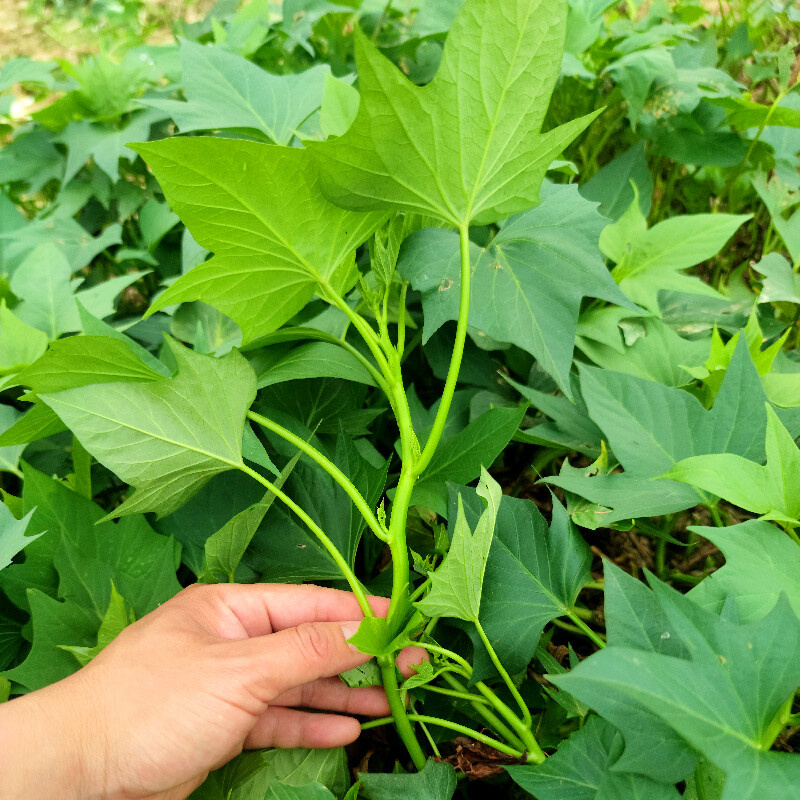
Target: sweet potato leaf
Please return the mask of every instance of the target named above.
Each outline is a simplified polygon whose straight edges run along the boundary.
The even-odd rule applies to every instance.
[[[356,33],[356,53],[361,103],[353,126],[340,138],[308,145],[320,167],[325,194],[336,203],[356,210],[393,209],[430,214],[456,225],[472,222],[493,223],[537,204],[540,184],[549,165],[597,114],[591,114],[542,134],[541,128],[559,70],[564,43],[567,3],[560,0],[467,0],[452,25],[435,78],[425,87],[416,87],[372,45],[364,34]]]
[[[592,477],[568,471],[562,476],[543,479],[548,482],[614,509],[606,518],[609,523],[630,517],[632,510],[639,516],[665,514],[710,501],[709,497],[697,490],[691,495],[674,482],[665,479],[654,481],[682,459],[696,454],[731,453],[754,459],[763,458],[764,431],[766,427],[765,396],[744,340],[738,344],[712,409],[706,410],[691,393],[630,375],[587,367],[581,367],[581,388],[591,419],[600,427],[625,473]]]
[[[431,508],[444,516],[447,512],[447,482],[466,483],[480,476],[483,466],[490,466],[512,438],[517,430],[524,414],[524,406],[507,408],[492,408],[474,420],[458,433],[451,436],[440,445],[427,468],[420,477],[413,491],[411,502]]]
[[[323,198],[307,151],[247,141],[193,136],[134,146],[153,169],[170,203],[200,245],[215,253],[214,257],[186,273],[152,304],[148,313],[179,303],[201,299],[231,317],[241,327],[245,343],[279,328],[306,305],[317,291],[347,292],[356,281],[352,252],[377,228],[385,215],[378,213],[362,214],[341,210]]]
[[[53,409],[94,457],[138,490],[109,516],[119,516],[145,511],[156,511],[161,515],[171,513],[202,487],[213,474],[243,466],[241,445],[246,413],[255,396],[255,376],[246,361],[237,352],[220,359],[194,353],[167,339],[179,370],[173,378],[146,383],[111,383],[81,387],[55,393],[43,393],[40,398]]]
[[[684,655],[611,642],[605,650],[591,656],[566,675],[553,676],[552,681],[587,703],[618,727],[629,744],[635,733],[624,710],[630,701],[641,705],[685,740],[687,747],[694,749],[727,773],[722,800],[747,800],[769,796],[783,796],[800,778],[800,762],[787,753],[766,752],[781,727],[777,724],[785,704],[800,682],[800,621],[784,596],[767,616],[756,622],[743,625],[716,616],[655,579],[650,579],[654,600],[667,621],[658,635],[665,641],[673,639],[687,650]],[[783,654],[780,659],[764,657],[777,649]],[[656,629],[649,625],[648,636],[656,635]]]
[[[725,554],[726,563],[690,591],[689,596],[695,603],[718,613],[729,597],[733,597],[741,622],[748,622],[762,618],[774,607],[780,595],[785,593],[795,611],[800,617],[800,555],[796,544],[775,526],[763,521],[749,520],[741,524],[723,528],[694,526],[689,529],[712,542]]]
[[[330,68],[322,64],[299,74],[273,75],[246,59],[221,47],[205,46],[183,39],[180,45],[180,56],[183,70],[186,101],[147,99],[146,104],[171,116],[181,132],[242,128],[260,131],[276,144],[288,146],[302,122],[321,106],[325,79],[330,73]]]
[[[549,527],[532,501],[509,497],[502,497],[483,579],[483,597],[480,607],[480,621],[501,661],[511,673],[516,674],[525,668],[531,660],[545,625],[572,608],[580,590],[590,578],[591,554],[588,547],[568,518],[562,505],[554,501],[552,522]],[[466,513],[466,524],[471,527],[478,515],[478,500],[473,491],[450,485],[450,506],[463,503]],[[493,675],[494,669],[484,646],[475,640],[475,679]]]
[[[10,565],[17,554],[43,534],[32,535],[26,535],[27,530],[30,525],[32,512],[28,512],[22,519],[17,520],[5,504],[0,503],[0,570],[4,569]]]
[[[486,509],[477,521],[473,532],[467,522],[460,497],[449,550],[442,563],[430,576],[431,588],[427,596],[416,604],[418,609],[430,617],[452,617],[466,621],[475,621],[479,619],[485,571],[495,531],[495,525],[502,495],[501,488],[484,469],[476,492],[486,503]]]
[[[661,290],[668,290],[719,297],[719,293],[697,277],[684,275],[683,271],[716,255],[741,225],[751,217],[747,215],[708,214],[686,215],[666,219],[648,230],[636,199],[620,220],[607,228],[600,239],[600,245],[605,255],[617,263],[612,274],[624,293],[635,302],[654,313],[659,314],[658,295]]]
[[[507,771],[516,783],[539,800],[677,800],[680,796],[673,785],[657,782],[647,777],[620,771],[614,768],[624,746],[622,736],[611,724],[601,718],[592,716],[584,727],[566,741],[553,756],[540,766],[511,766]]]
[[[531,353],[554,378],[564,393],[570,395],[569,372],[572,361],[575,332],[582,299],[588,295],[636,309],[614,284],[602,260],[596,241],[607,221],[596,211],[596,204],[583,199],[575,186],[552,186],[542,189],[542,202],[538,207],[514,217],[505,224],[487,249],[472,246],[471,259],[472,270],[470,324],[495,340],[514,344]],[[398,269],[402,276],[423,294],[425,317],[423,341],[427,341],[447,321],[457,319],[459,310],[460,278],[459,242],[456,233],[429,228],[412,235],[404,245]]]
[[[762,515],[762,519],[769,519],[793,526],[800,525],[800,499],[797,494],[797,487],[800,480],[800,452],[794,440],[779,419],[771,406],[766,405],[766,465],[761,465],[750,459],[730,453],[712,453],[685,458],[674,465],[662,477],[683,482],[724,499],[744,509]]]
[[[455,792],[457,783],[455,772],[451,765],[429,759],[421,771],[414,774],[401,774],[359,773],[362,785],[372,800],[406,800],[411,797],[420,800],[450,800]]]

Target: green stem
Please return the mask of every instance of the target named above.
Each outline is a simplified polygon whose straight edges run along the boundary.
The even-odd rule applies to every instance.
[[[399,691],[396,674],[394,659],[390,657],[383,657],[378,659],[383,683],[387,699],[392,715],[387,721],[394,722],[398,734],[404,743],[417,770],[422,770],[426,763],[426,757],[417,739],[411,724],[412,715],[408,714]]]
[[[249,411],[247,416],[267,430],[271,431],[292,444],[308,456],[333,478],[348,495],[374,534],[384,542],[388,542],[388,533],[381,525],[359,491],[346,475],[332,462],[328,458],[307,442],[279,424],[253,411]]]
[[[420,584],[411,594],[409,599],[412,603],[417,600],[425,593],[428,588],[430,584],[430,579],[428,579]],[[438,619],[437,617],[432,619]]]
[[[522,717],[527,728],[531,728],[532,720],[528,707],[508,673],[502,664],[485,632],[484,628],[478,619],[472,620],[492,662],[512,695],[516,701],[522,713]]]
[[[514,758],[522,758],[524,753],[509,746],[502,742],[461,724],[434,717],[409,713],[408,718],[413,721],[425,723],[449,729],[487,745]],[[362,730],[376,727],[394,722],[392,717],[386,717],[362,723]]]
[[[578,615],[573,613],[573,610],[569,610],[566,615],[572,620],[576,627],[576,628],[590,639],[601,649],[606,648],[606,643],[601,636],[591,629]]]
[[[461,284],[457,330],[448,372],[436,416],[430,434],[423,450],[414,468],[416,476],[420,475],[429,464],[438,445],[443,433],[455,391],[465,347],[470,299],[471,273],[469,246],[469,223],[462,223],[459,228],[461,265],[460,276]]]
[[[398,314],[398,324],[397,355],[401,362],[403,357],[405,346],[406,327],[405,323],[407,291],[408,289],[408,283],[404,282],[401,287],[401,291]]]
[[[716,527],[725,527],[724,523],[720,515],[719,510],[716,504],[708,506],[710,513]]]
[[[363,612],[365,617],[375,617],[369,605],[366,594],[360,582],[351,568],[332,541],[308,514],[279,488],[250,467],[243,465],[238,468],[261,484],[270,491],[302,520],[323,545],[348,582]]]
[[[679,572],[680,571],[674,571],[669,574],[669,580],[684,583],[691,585],[697,585],[704,579],[705,575],[701,576],[697,576]]]
[[[465,676],[470,679],[472,672],[472,668],[468,662],[456,653],[433,643],[414,641],[414,646],[419,647],[429,652],[441,655],[454,661],[465,671]]]
[[[389,543],[392,559],[392,568],[393,572],[392,591],[388,616],[392,617],[399,607],[407,602],[410,578],[409,559],[406,541],[406,529],[408,509],[416,480],[414,473],[409,469],[404,464],[395,493],[392,505],[389,533]]]
[[[458,690],[468,694],[475,710],[486,722],[493,731],[503,737],[508,742],[519,749],[523,750],[526,749],[525,745],[520,737],[519,737],[508,727],[500,719],[490,708],[496,704],[488,697],[479,697],[473,694],[469,693],[465,686],[448,673],[443,673],[442,676],[446,682]],[[484,701],[486,705],[479,705],[476,701]]]
[[[489,701],[485,698],[468,692],[458,690],[448,689],[428,684],[417,686],[416,689],[430,692],[466,701],[474,705],[489,705]]]
[[[605,589],[603,580],[599,580],[597,581],[593,580],[588,582],[584,585],[583,589],[591,589],[603,591]]]
[[[340,296],[330,287],[324,287],[325,299],[344,313],[359,333],[372,354],[383,376],[387,378],[392,375],[385,355],[382,349],[380,339],[368,322],[360,315],[351,309],[345,299]]]

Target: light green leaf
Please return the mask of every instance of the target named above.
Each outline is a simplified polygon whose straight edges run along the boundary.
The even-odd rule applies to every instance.
[[[417,608],[429,617],[453,617],[467,621],[477,621],[479,617],[484,576],[494,533],[496,520],[502,495],[501,486],[483,469],[477,493],[485,500],[487,506],[472,532],[466,520],[463,504],[460,498],[449,551],[438,568],[430,575],[431,589],[427,596],[416,604]]]
[[[750,215],[702,214],[677,216],[664,220],[647,231],[636,200],[626,215],[609,230],[604,231],[601,246],[606,254],[618,263],[611,273],[622,290],[632,300],[655,314],[659,314],[658,293],[663,290],[669,290],[720,297],[719,293],[696,277],[684,275],[682,271],[715,256],[741,225],[749,219]],[[641,223],[632,227],[628,214],[641,217]]]
[[[800,451],[771,406],[767,405],[766,444],[766,465],[762,466],[754,461],[732,454],[706,454],[681,460],[661,477],[684,482],[722,498],[742,508],[762,515],[766,518],[793,525],[800,525],[800,492]]]
[[[19,460],[25,445],[17,444],[13,446],[0,446],[0,472],[5,471],[17,471],[19,464]],[[22,416],[13,406],[0,405],[0,437],[17,423]]]
[[[12,374],[34,362],[46,350],[48,339],[47,335],[24,322],[6,307],[5,300],[0,298],[0,376]]]
[[[80,300],[88,311],[98,317],[108,316],[114,312],[113,301],[125,288],[141,278],[144,273],[132,273],[105,281],[75,295],[71,279],[72,267],[63,251],[53,243],[45,243],[33,250],[18,267],[11,278],[11,289],[21,302],[15,308],[15,314],[28,324],[44,332],[51,341],[64,334],[81,330],[81,323],[76,300]]]
[[[545,186],[540,206],[515,217],[503,226],[488,249],[471,247],[472,297],[469,318],[470,325],[498,341],[512,343],[532,354],[555,379],[564,393],[569,395],[569,377],[577,319],[583,297],[591,296],[635,308],[615,286],[602,260],[597,242],[606,221],[597,211],[595,204],[583,199],[575,186]],[[398,270],[423,296],[425,343],[446,321],[458,319],[461,280],[458,235],[449,231],[430,229],[414,234],[405,242]]]
[[[723,553],[727,562],[690,591],[689,596],[699,605],[718,613],[730,595],[735,599],[737,611],[742,622],[748,622],[762,618],[775,606],[781,594],[785,594],[795,611],[800,617],[800,555],[797,544],[774,526],[765,521],[749,520],[741,524],[723,528],[692,526],[690,530],[713,542]]]
[[[382,679],[380,669],[375,659],[372,659],[363,665],[339,674],[340,679],[350,688],[359,688],[382,685]]]
[[[112,582],[111,593],[108,608],[98,630],[97,644],[93,647],[59,645],[59,649],[69,652],[74,656],[81,667],[87,664],[117,637],[122,630],[134,621],[133,613],[129,611],[124,598],[116,590]]]
[[[315,782],[298,786],[290,786],[278,783],[271,783],[268,789],[264,800],[336,800],[336,797],[323,785]]]
[[[358,111],[360,96],[357,90],[348,82],[326,74],[323,87],[320,122],[322,132],[325,137],[336,136],[343,136],[352,124]]]
[[[340,346],[325,342],[312,342],[293,349],[286,355],[257,375],[257,387],[261,388],[292,380],[324,377],[345,379],[371,386],[375,385],[373,377],[360,361]]]
[[[739,131],[745,131],[752,128],[760,128],[767,125],[777,127],[800,128],[800,111],[791,108],[777,105],[773,108],[767,104],[756,102],[745,97],[723,97],[719,98],[711,98],[708,102],[723,108],[727,115],[727,123]]]
[[[288,145],[302,122],[321,105],[325,78],[330,74],[329,66],[321,65],[299,74],[272,75],[246,59],[219,46],[203,46],[187,40],[181,40],[180,51],[187,102],[148,99],[142,102],[172,116],[181,132],[238,128],[258,129],[279,145]]]
[[[86,310],[80,307],[82,324],[99,335],[74,336],[52,342],[47,352],[27,368],[15,376],[12,385],[29,386],[33,392],[56,392],[91,384],[125,381],[152,381],[170,375],[168,368],[133,340],[92,317]],[[0,448],[4,444],[23,445],[64,430],[64,425],[54,411],[33,395],[28,395],[24,398],[34,403],[34,407],[0,436]]]
[[[339,209],[323,198],[306,150],[282,148],[250,141],[191,136],[135,146],[152,168],[170,203],[199,243],[216,255],[183,276],[161,295],[150,308],[149,313],[177,303],[201,299],[229,316],[241,327],[245,343],[277,329],[306,305],[317,291],[347,292],[356,282],[353,251],[367,239],[384,218],[381,214],[359,214]]]
[[[262,757],[266,764],[264,768],[236,786],[229,800],[248,800],[259,797],[264,797],[269,787],[276,784],[298,787],[315,782],[322,784],[337,796],[342,795],[350,784],[347,760],[344,748],[310,750],[301,748],[295,749],[277,749],[264,752]]]
[[[242,441],[242,454],[245,459],[258,465],[274,475],[279,475],[279,471],[268,455],[263,444],[253,430],[249,422],[245,423]]]
[[[110,515],[114,517],[144,511],[155,511],[162,515],[174,511],[203,486],[213,474],[243,466],[241,447],[245,416],[255,396],[255,377],[245,358],[234,352],[220,359],[195,354],[168,339],[169,348],[179,367],[174,378],[148,383],[112,383],[77,388],[52,394],[44,393],[40,398],[51,407],[97,460],[135,488],[137,492]]]
[[[362,786],[370,800],[416,800],[450,800],[455,793],[457,782],[455,771],[450,764],[429,759],[423,769],[417,773],[403,774],[358,773]]]
[[[800,192],[793,191],[776,175],[768,181],[762,174],[752,179],[753,186],[768,209],[773,225],[783,241],[795,266],[800,260],[800,196]]]
[[[787,302],[800,304],[800,276],[796,275],[787,259],[778,253],[773,252],[765,256],[753,266],[754,270],[764,276],[761,292],[758,297],[758,303]]]
[[[28,545],[44,534],[40,533],[32,536],[25,535],[31,521],[32,511],[27,514],[21,519],[17,520],[5,504],[0,503],[0,571],[12,564],[12,559]]]
[[[148,382],[163,379],[164,374],[157,372],[142,362],[132,347],[133,341],[125,337],[119,339],[102,336],[75,336],[52,342],[47,352],[31,365],[16,375],[16,384],[29,387],[35,393],[50,393],[93,384],[120,382]]]
[[[458,433],[441,442],[429,464],[413,489],[411,505],[424,505],[444,515],[447,509],[447,482],[465,484],[479,476],[484,465],[491,465],[516,433],[525,411],[524,406],[508,408],[493,408],[483,414]]]
[[[361,102],[353,127],[340,138],[323,143],[308,143],[321,169],[325,193],[344,207],[361,210],[390,208],[432,214],[455,225],[475,221],[481,223],[495,222],[537,204],[540,184],[549,165],[597,114],[575,120],[545,134],[540,132],[560,66],[565,33],[567,3],[560,0],[467,0],[452,25],[436,77],[425,87],[416,87],[358,31],[355,40]]]
[[[584,727],[569,737],[546,762],[538,766],[510,766],[507,770],[512,780],[539,800],[677,800],[680,796],[674,786],[657,782],[644,776],[619,771],[614,768],[624,746],[622,736],[613,726],[601,718],[592,716]]]

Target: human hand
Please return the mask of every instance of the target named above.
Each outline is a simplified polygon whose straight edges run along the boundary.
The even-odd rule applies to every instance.
[[[336,676],[369,660],[345,641],[355,633],[363,613],[350,593],[312,586],[219,584],[192,586],[126,629],[88,665],[69,678],[0,707],[0,745],[6,764],[17,765],[15,773],[0,780],[0,798],[107,800],[182,800],[201,784],[209,772],[225,764],[243,749],[273,746],[327,748],[349,744],[359,736],[360,723],[348,714],[384,715],[390,712],[382,687],[350,689]],[[397,660],[401,669],[423,659],[422,651],[410,648]],[[385,614],[389,601],[371,597],[374,613]],[[297,710],[295,706],[333,711],[340,714],[318,714]],[[25,744],[25,737],[36,737],[38,742]]]

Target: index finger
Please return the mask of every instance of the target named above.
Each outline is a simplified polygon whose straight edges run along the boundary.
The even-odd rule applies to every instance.
[[[218,584],[213,587],[217,597],[238,619],[250,638],[294,627],[309,622],[333,622],[356,621],[363,619],[363,613],[353,593],[308,584],[300,585],[272,584]],[[369,596],[369,604],[376,616],[385,616],[389,607],[389,599]]]

